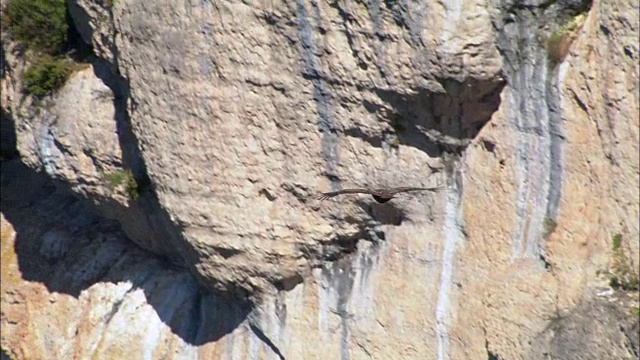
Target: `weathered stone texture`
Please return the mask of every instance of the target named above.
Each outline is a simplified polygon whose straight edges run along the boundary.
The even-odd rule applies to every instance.
[[[96,1],[76,0],[69,5],[78,29],[102,59],[74,75],[48,108],[38,114],[19,98],[18,58],[7,61],[16,70],[3,78],[2,104],[15,123],[18,149],[23,162],[55,179],[65,193],[49,195],[43,178],[26,193],[2,201],[2,211],[17,233],[2,241],[2,346],[10,357],[31,359],[54,353],[61,358],[113,358],[336,359],[518,359],[579,356],[566,350],[584,348],[584,358],[609,352],[631,359],[638,342],[603,320],[609,313],[626,322],[630,304],[602,305],[611,297],[595,298],[609,280],[595,274],[612,270],[612,239],[620,233],[625,260],[637,275],[639,270],[640,162],[638,4],[624,1],[562,1],[524,5],[515,1],[233,2],[113,1],[110,9]],[[320,203],[308,198],[316,192],[351,186],[435,185],[441,181],[448,187],[443,192],[402,196],[383,206],[361,196]],[[549,58],[546,39],[577,16],[585,16],[567,55],[559,63]],[[123,188],[109,189],[104,174],[130,168],[140,186],[139,198],[131,199]],[[609,335],[603,338],[584,332],[594,348],[580,346],[585,340],[553,326],[560,323],[563,330],[591,326]],[[2,177],[22,171],[25,179],[40,176],[11,162],[3,165]],[[69,195],[92,201],[101,218]],[[252,307],[223,298],[230,295],[255,301]],[[124,234],[142,248],[162,256],[158,259],[127,242]],[[2,189],[16,189],[15,179]],[[42,198],[41,205],[25,202]]]

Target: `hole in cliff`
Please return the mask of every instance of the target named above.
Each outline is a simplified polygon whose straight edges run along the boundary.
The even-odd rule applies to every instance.
[[[381,204],[369,201],[357,200],[356,204],[368,214],[372,219],[381,224],[399,226],[406,218],[404,210],[396,206],[392,202]]]
[[[381,148],[382,146],[383,140],[381,136],[372,135],[366,132],[359,128],[351,128],[344,130],[344,134],[348,136],[358,138],[368,143],[374,147]]]
[[[328,240],[321,243],[311,245],[305,244],[298,245],[298,250],[302,253],[304,257],[310,260],[311,266],[318,267],[325,261],[332,262],[338,260],[347,255],[353,252],[356,248],[355,244],[357,240],[348,241],[344,239],[331,239],[333,240]]]
[[[232,257],[242,253],[243,251],[241,250],[229,248],[225,248],[217,246],[211,246],[210,248],[217,252],[217,253],[225,259],[228,259]]]
[[[336,174],[324,171],[323,174],[329,181],[333,183],[337,183],[341,181],[340,177]]]
[[[321,267],[323,262],[334,262],[342,259],[356,251],[358,242],[362,240],[369,241],[375,243],[386,240],[386,236],[383,230],[375,228],[374,224],[360,222],[358,231],[352,234],[344,235],[337,234],[333,237],[321,242],[313,244],[298,244],[298,250],[303,256],[311,261],[311,267]],[[349,222],[358,222],[354,219],[344,219]]]
[[[472,79],[462,82],[451,79],[440,80],[446,92],[438,93],[421,88],[409,93],[379,89],[375,90],[380,99],[391,107],[391,111],[380,111],[381,106],[376,106],[371,103],[363,103],[367,110],[381,114],[395,131],[400,143],[417,148],[433,157],[440,156],[443,151],[456,152],[463,150],[489,120],[500,104],[500,94],[505,84],[504,80],[500,77],[486,80],[478,80]]]
[[[275,282],[274,285],[278,291],[289,291],[293,289],[297,285],[303,282],[303,277],[299,274],[295,274],[295,275],[288,277],[282,278],[282,279]]]
[[[272,202],[272,201],[276,200],[276,196],[273,194],[267,189],[261,189],[259,192],[260,195],[264,196],[268,200]]]
[[[575,15],[589,11],[591,9],[593,2],[592,0],[558,0],[557,3],[558,7],[563,11],[571,15]]]
[[[548,262],[545,256],[541,254],[540,253],[539,258],[542,262],[544,265],[545,270],[550,270],[552,266],[550,262]]]
[[[0,46],[0,78],[4,79],[7,75],[12,73],[12,69],[7,61],[5,51],[5,46]]]
[[[492,142],[487,140],[482,139],[482,145],[485,150],[492,153],[494,152],[496,144]]]
[[[83,62],[89,60],[93,55],[93,49],[92,45],[85,42],[76,27],[74,22],[71,17],[71,16],[67,7],[67,18],[68,26],[67,35],[66,52],[74,61],[79,62]]]
[[[263,18],[264,19],[266,24],[272,26],[276,25],[277,23],[277,19],[273,16],[275,15],[268,13],[266,13],[262,15],[258,15],[259,18]]]
[[[12,116],[9,112],[6,112],[4,108],[0,107],[0,161],[10,160],[18,156],[16,137],[15,127],[15,123]]]

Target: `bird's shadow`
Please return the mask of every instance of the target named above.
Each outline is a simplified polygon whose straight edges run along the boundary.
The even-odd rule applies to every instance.
[[[17,159],[1,163],[0,177],[1,193],[0,210],[15,230],[14,248],[19,271],[23,280],[42,283],[49,292],[67,294],[78,299],[83,292],[91,293],[99,284],[109,283],[131,287],[120,299],[113,299],[111,317],[116,316],[118,311],[137,290],[141,290],[158,317],[173,333],[189,344],[198,346],[219,339],[233,331],[245,320],[254,307],[250,303],[231,299],[221,294],[205,290],[186,269],[177,267],[165,259],[147,252],[128,240],[116,222],[100,216],[84,202],[76,198],[64,184],[55,184],[47,176],[28,167]],[[12,285],[3,282],[3,290]]]

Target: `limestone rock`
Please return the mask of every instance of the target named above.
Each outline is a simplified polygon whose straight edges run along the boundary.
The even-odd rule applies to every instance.
[[[624,293],[621,299],[619,295],[612,297],[607,296],[596,298],[589,303],[581,304],[561,318],[553,319],[545,330],[533,341],[531,359],[602,359],[606,358],[625,359],[636,359],[640,354],[640,343],[638,338],[640,331],[640,316],[629,313],[629,303],[637,306],[638,298],[626,298]]]
[[[69,189],[56,188],[44,174],[38,174],[16,161],[2,165],[3,187],[1,226],[2,277],[1,312],[3,354],[12,359],[67,359],[160,358],[164,357],[185,359],[218,357],[221,337],[236,328],[246,317],[248,307],[237,302],[227,303],[218,296],[203,291],[188,271],[170,266],[167,262],[144,251],[127,239],[116,222],[101,217],[83,202],[78,200]]]
[[[322,258],[339,251],[339,240],[360,238],[367,214],[355,206],[341,214],[327,206],[313,208],[305,197],[338,184],[323,179],[322,174],[354,184],[435,184],[423,170],[428,163],[438,166],[441,149],[463,149],[497,108],[503,82],[497,48],[483,45],[493,43],[488,13],[478,6],[462,9],[425,8],[364,11],[351,5],[305,4],[294,6],[281,3],[262,9],[259,3],[236,3],[209,5],[166,6],[158,2],[113,3],[113,34],[118,52],[117,71],[127,77],[131,91],[130,118],[160,205],[181,228],[175,247],[206,283],[221,289],[249,294],[273,290],[272,285],[308,272]],[[84,31],[98,49],[106,46],[97,41],[99,31]],[[81,1],[76,4],[90,14],[92,5]],[[455,31],[469,31],[472,36],[455,38]],[[441,30],[425,32],[428,20]],[[445,25],[460,19],[460,29]],[[412,20],[408,15],[414,10],[420,15]],[[414,218],[424,217],[419,209]],[[326,244],[323,251],[316,244]]]
[[[46,352],[66,356],[120,357],[124,354],[181,359],[197,356],[230,359],[259,358],[317,359],[348,358],[526,359],[545,353],[564,354],[557,341],[570,341],[567,349],[580,346],[582,340],[551,331],[555,319],[565,319],[568,328],[585,324],[584,311],[598,311],[592,323],[612,331],[601,344],[603,351],[628,356],[632,343],[599,319],[626,311],[593,300],[608,280],[596,274],[613,269],[614,246],[637,275],[639,264],[639,85],[637,4],[621,1],[493,2],[210,2],[114,1],[109,8],[91,1],[77,0],[70,9],[83,36],[108,63],[99,79],[117,93],[113,109],[78,91],[83,86],[104,87],[79,73],[56,98],[52,109],[38,115],[12,110],[22,160],[34,168],[43,163],[32,129],[44,129],[67,150],[47,156],[48,173],[70,192],[95,202],[108,192],[94,164],[83,163],[83,143],[97,163],[109,168],[121,160],[140,180],[149,179],[137,201],[111,196],[119,205],[114,216],[103,203],[96,209],[119,222],[126,234],[144,249],[179,260],[207,291],[199,288],[191,277],[164,261],[128,247],[115,227],[96,231],[118,238],[97,241],[74,219],[61,228],[43,226],[34,236],[18,220],[28,207],[3,212],[9,220],[36,248],[15,256],[20,272],[10,291],[29,294],[16,301],[3,289],[2,303],[17,304],[3,318],[3,346],[10,356],[39,358]],[[401,197],[383,206],[361,196],[321,203],[310,201],[309,195],[343,186],[432,185],[443,180],[448,188],[441,193]],[[77,96],[81,109],[97,109],[99,123],[53,124],[53,113],[72,117],[64,103]],[[549,38],[567,31],[567,23],[575,23],[565,55],[549,56]],[[251,307],[233,307],[227,319],[206,311],[232,306],[210,290],[255,301]],[[56,292],[66,293],[61,307],[42,303],[36,318],[26,304]],[[44,288],[30,280],[25,258],[42,258]],[[57,314],[73,322],[49,321],[58,331],[40,333],[41,320]],[[92,340],[68,347],[75,330]],[[39,347],[23,347],[20,338],[31,334]],[[18,110],[17,101],[3,96],[3,106]],[[132,140],[124,144],[118,126],[125,126]],[[95,327],[81,327],[96,311]],[[60,219],[73,219],[76,212],[65,209]],[[86,280],[66,286],[68,276]],[[124,319],[134,318],[121,338]],[[77,233],[88,238],[75,246]],[[43,206],[43,214],[58,208]]]

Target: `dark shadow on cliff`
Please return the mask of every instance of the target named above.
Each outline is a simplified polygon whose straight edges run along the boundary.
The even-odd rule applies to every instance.
[[[500,94],[506,82],[499,77],[483,80],[469,79],[463,82],[452,79],[440,79],[444,92],[434,92],[427,89],[420,88],[404,93],[397,91],[378,88],[374,90],[378,96],[387,105],[383,106],[366,101],[363,104],[368,111],[377,114],[390,125],[401,144],[414,147],[426,153],[432,157],[440,157],[443,152],[460,153],[487,123],[500,104]]]
[[[0,107],[0,161],[4,161],[13,159],[19,155],[17,151],[16,144],[17,146],[16,138],[15,123],[11,114],[7,112],[4,108]]]
[[[5,161],[16,157],[18,154],[16,147],[17,144],[16,139],[15,123],[9,109],[5,109],[4,107],[0,107],[0,161]],[[12,71],[6,59],[5,49],[5,45],[0,46],[0,78],[4,79],[12,73]]]
[[[545,358],[558,359],[631,359],[640,357],[640,315],[634,312],[638,303],[637,292],[616,291],[609,295],[588,297],[577,303],[575,307],[563,314],[549,320],[547,327],[531,339],[531,346],[528,359],[541,359]]]
[[[406,214],[404,209],[391,202],[383,204],[380,204],[372,201],[356,200],[356,204],[364,211],[375,221],[383,225],[392,225],[397,226],[401,225],[404,220],[406,220]]]
[[[16,231],[15,247],[19,269],[24,280],[42,283],[52,292],[68,294],[77,298],[84,291],[98,283],[129,283],[134,287],[113,304],[109,319],[116,314],[130,292],[140,288],[144,292],[147,304],[153,307],[160,320],[187,343],[198,346],[221,338],[241,325],[253,308],[246,293],[234,284],[226,285],[224,293],[205,289],[186,268],[199,262],[197,251],[183,238],[181,224],[174,222],[159,201],[153,181],[149,177],[143,155],[130,116],[136,109],[135,99],[131,97],[128,80],[120,74],[117,66],[91,55],[91,46],[82,43],[81,35],[73,29],[70,38],[78,45],[69,55],[92,63],[95,74],[112,90],[116,129],[122,153],[122,167],[132,171],[138,187],[138,195],[128,206],[113,204],[117,211],[102,211],[118,221],[99,215],[89,201],[78,199],[67,183],[55,183],[46,175],[27,167],[18,160],[3,162],[1,166],[2,198],[0,209]],[[267,337],[256,335],[273,349],[273,344]],[[113,47],[114,64],[118,63],[118,49]],[[137,246],[131,239],[144,248]]]
[[[5,350],[6,349],[0,349],[0,360],[11,360],[11,359]]]
[[[76,198],[64,184],[56,184],[45,175],[29,168],[18,160],[11,160],[0,164],[0,177],[1,193],[0,210],[16,231],[15,248],[19,269],[24,280],[42,283],[52,292],[68,294],[77,298],[81,292],[100,282],[120,283],[129,281],[135,289],[143,289],[148,304],[153,307],[161,321],[168,326],[173,333],[191,345],[201,345],[218,339],[231,332],[244,322],[252,308],[249,302],[228,299],[225,295],[203,289],[188,271],[169,262],[165,258],[146,252],[128,240],[117,222],[100,217],[90,206]],[[116,313],[129,292],[113,304],[113,313]]]

